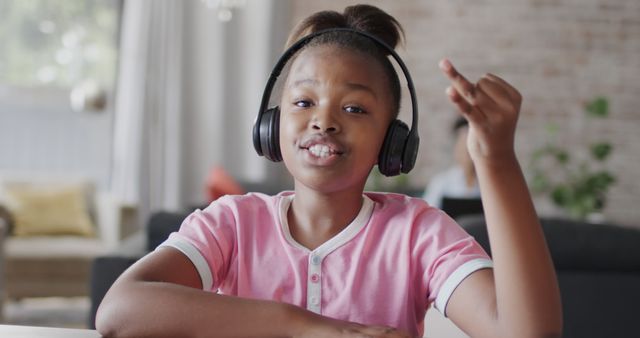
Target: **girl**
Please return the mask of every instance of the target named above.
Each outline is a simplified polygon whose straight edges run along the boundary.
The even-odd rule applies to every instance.
[[[162,246],[136,263],[115,282],[98,309],[96,325],[100,333],[109,337],[414,337],[423,335],[423,319],[430,302],[473,337],[551,337],[561,333],[561,313],[558,288],[546,245],[512,146],[521,99],[519,92],[502,79],[489,73],[473,84],[467,80],[445,59],[439,66],[452,83],[446,94],[469,122],[468,147],[478,174],[493,253],[493,266],[480,246],[445,214],[419,199],[393,194],[363,192],[368,173],[376,163],[389,126],[398,114],[400,98],[399,81],[383,50],[368,38],[341,30],[316,37],[289,61],[290,69],[285,80],[280,107],[278,141],[284,163],[296,182],[294,191],[271,196],[256,194],[224,197],[190,215]],[[396,20],[376,7],[361,5],[346,8],[344,13],[320,12],[308,17],[293,32],[290,41],[327,28],[344,27],[373,34],[394,47],[403,33]]]

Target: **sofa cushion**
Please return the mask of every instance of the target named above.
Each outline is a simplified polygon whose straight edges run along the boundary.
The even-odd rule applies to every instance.
[[[541,222],[552,255],[557,268],[595,271],[636,272],[640,271],[640,229],[628,228],[612,224],[597,224],[554,218],[543,218]]]
[[[638,317],[635,304],[640,303],[640,292],[637,287],[640,283],[640,273],[608,271],[570,270],[559,270],[557,273],[563,306],[564,338],[609,337],[640,337],[640,326],[637,325]]]
[[[556,269],[583,270],[595,271],[636,272],[640,271],[640,230],[611,224],[596,224],[559,218],[546,218],[542,217],[540,222]],[[490,253],[490,247],[484,217],[480,216],[471,216],[458,219],[458,223],[468,232]]]
[[[5,188],[8,208],[13,216],[14,222],[13,235],[18,236],[49,235],[67,235],[94,236],[94,226],[90,217],[87,199],[87,192],[84,186],[80,185],[48,186],[28,185],[13,185]]]

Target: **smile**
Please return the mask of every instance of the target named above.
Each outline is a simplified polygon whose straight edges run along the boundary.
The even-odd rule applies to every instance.
[[[329,147],[329,146],[321,144],[315,144],[308,148],[309,152],[318,157],[323,158],[327,157],[334,154],[338,153]]]
[[[306,160],[313,165],[322,166],[332,165],[341,158],[344,153],[343,147],[334,139],[325,135],[317,134],[315,135],[311,135],[307,137],[300,142],[299,148],[304,151]]]

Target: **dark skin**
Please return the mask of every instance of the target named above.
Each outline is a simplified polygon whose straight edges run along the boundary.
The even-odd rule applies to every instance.
[[[375,79],[375,75],[380,73],[379,65],[370,60],[366,60],[367,67],[361,67],[363,57],[335,47],[315,47],[309,52],[302,53],[293,64],[281,105],[281,146],[284,162],[295,181],[295,197],[288,215],[292,234],[296,240],[312,250],[339,232],[355,218],[362,206],[362,194],[369,172],[376,163],[379,149],[391,119],[391,97],[386,90],[386,83]],[[327,147],[332,154],[324,157],[315,156],[308,148],[309,140]],[[379,72],[370,72],[371,67]]]
[[[562,314],[559,291],[554,270],[535,210],[513,148],[516,125],[522,100],[520,93],[507,82],[492,74],[487,74],[475,83],[469,81],[453,67],[449,60],[442,60],[439,66],[452,83],[446,92],[451,102],[457,106],[460,112],[469,122],[467,146],[475,167],[481,192],[494,263],[494,270],[479,270],[463,281],[450,298],[446,313],[458,326],[475,337],[560,337],[562,329]]]
[[[469,276],[456,288],[447,305],[446,314],[467,333],[475,337],[542,337],[558,335],[561,330],[561,309],[555,276],[530,197],[513,149],[513,137],[521,100],[520,95],[507,82],[489,74],[476,83],[469,82],[446,61],[441,68],[452,84],[448,96],[470,123],[467,145],[478,174],[494,257],[494,270],[479,270]],[[346,227],[357,215],[362,205],[362,195],[367,176],[374,165],[386,130],[392,118],[391,99],[386,81],[373,75],[381,73],[381,66],[362,55],[332,46],[317,46],[303,51],[293,62],[284,90],[281,106],[281,147],[285,164],[295,180],[295,197],[288,214],[291,233],[299,243],[312,250]],[[97,313],[96,326],[104,336],[137,337],[411,337],[408,333],[388,327],[370,326],[328,318],[288,304],[237,298],[203,291],[199,274],[188,258],[174,248],[162,248],[151,253],[132,266],[114,284],[105,297]]]
[[[391,118],[391,105],[386,83],[372,75],[381,72],[381,66],[361,55],[320,47],[306,50],[293,62],[281,105],[281,146],[285,164],[295,179],[296,195],[288,214],[291,233],[298,242],[310,248],[317,247],[341,230],[353,220],[362,206],[362,192],[369,172],[376,162],[378,151]],[[338,320],[315,314],[299,307],[277,302],[242,299],[202,291],[200,276],[190,260],[175,248],[162,248],[151,253],[132,266],[114,284],[105,297],[97,313],[96,325],[100,333],[108,336],[129,337],[382,337],[392,338],[411,337],[408,333],[389,327],[364,325]],[[304,144],[316,134],[321,134],[319,143],[328,144],[339,150],[341,154],[322,159],[310,155]]]

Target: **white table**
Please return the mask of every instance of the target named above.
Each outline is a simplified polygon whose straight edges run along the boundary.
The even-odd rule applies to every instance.
[[[51,328],[47,327],[22,326],[12,325],[0,325],[0,337],[23,338],[98,338],[102,337],[96,330],[77,329]]]
[[[96,330],[76,329],[52,328],[46,327],[22,326],[10,325],[0,325],[0,337],[23,338],[101,338],[101,336]],[[430,309],[427,314],[425,321],[426,333],[425,337],[436,338],[464,338],[469,337],[459,329],[437,311]]]

